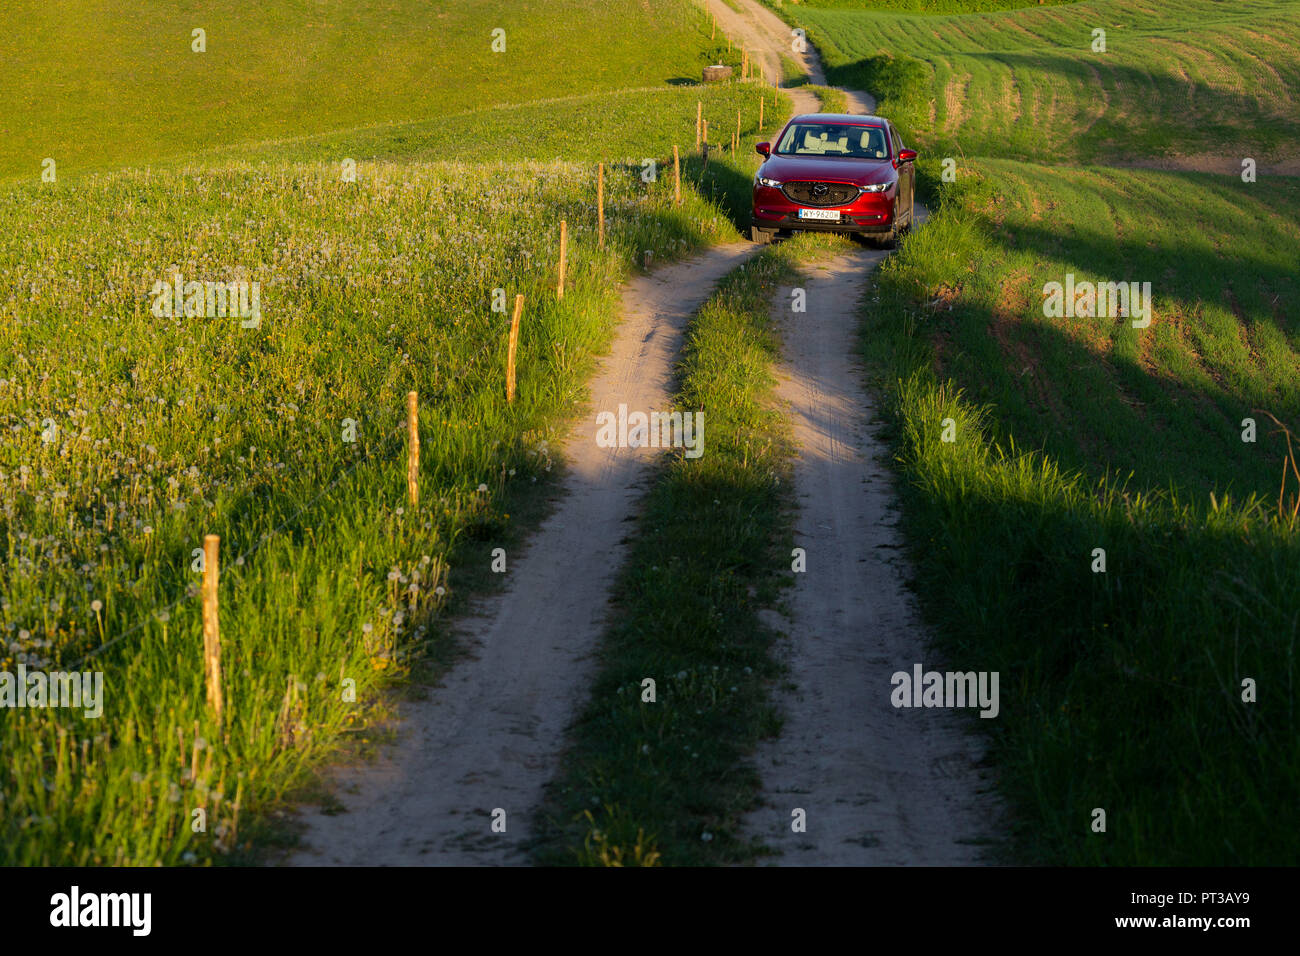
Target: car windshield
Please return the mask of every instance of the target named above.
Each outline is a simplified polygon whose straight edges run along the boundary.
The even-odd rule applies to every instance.
[[[805,156],[839,156],[874,159],[887,159],[889,155],[885,130],[881,127],[830,123],[794,123],[787,128],[775,151],[782,155]]]

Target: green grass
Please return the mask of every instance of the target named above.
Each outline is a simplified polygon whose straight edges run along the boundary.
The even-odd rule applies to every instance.
[[[781,84],[785,87],[796,87],[805,85],[810,82],[810,76],[794,58],[782,53],[780,58],[782,74]]]
[[[820,112],[829,113],[848,113],[848,100],[843,91],[832,87],[816,86],[808,87],[818,96]]]
[[[665,0],[653,6],[634,0],[464,0],[430,9],[426,4],[372,0],[277,0],[258,9],[255,17],[238,0],[171,0],[137,9],[108,10],[96,0],[68,0],[60,5],[17,0],[0,12],[0,30],[9,38],[3,60],[10,98],[0,135],[0,176],[39,176],[42,158],[55,158],[61,174],[145,164],[211,148],[409,122],[550,98],[576,90],[592,94],[699,79],[701,66],[716,59],[703,12],[687,0]],[[206,29],[207,52],[191,52],[191,30]],[[506,30],[506,51],[492,52],[492,30]]]
[[[1297,327],[1295,222],[1300,193],[1294,180],[1253,189],[1186,174],[1105,170],[1067,171],[988,160],[946,190],[940,212],[881,268],[866,315],[863,348],[883,379],[900,467],[907,479],[905,514],[927,612],[949,654],[1003,674],[1003,711],[990,732],[1020,860],[1043,863],[1127,865],[1294,864],[1299,857],[1287,810],[1300,796],[1300,753],[1294,707],[1300,524],[1278,519],[1277,494],[1285,445],[1256,404],[1297,423]],[[1042,317],[1041,282],[1065,270],[1154,280],[1156,320],[1146,331],[1103,320],[1053,321]],[[1240,441],[1244,416],[1259,420],[1259,443]],[[1089,832],[1096,806],[1109,814],[1107,834]],[[1258,704],[1241,701],[1244,678],[1259,681]],[[1095,548],[1106,550],[1106,573],[1092,572]],[[944,419],[954,420],[956,442],[940,440]],[[1286,511],[1300,499],[1292,482]]]
[[[1072,469],[1131,471],[1142,488],[1174,486],[1204,502],[1208,493],[1275,496],[1281,469],[1281,447],[1274,438],[1243,445],[1241,421],[1263,407],[1296,427],[1300,419],[1300,181],[1282,176],[1250,184],[1208,174],[1043,166],[981,159],[959,167],[958,184],[969,190],[966,201],[950,214],[965,224],[958,243],[950,229],[919,237],[910,259],[927,265],[916,299],[932,303],[924,330],[936,352],[937,374],[952,378],[975,401],[996,403],[1000,428],[1023,446],[1041,448]],[[1150,328],[1136,329],[1129,318],[1045,317],[1043,285],[1065,281],[1068,273],[1080,281],[1146,281],[1152,285],[1154,317]]]
[[[786,424],[769,399],[779,342],[771,321],[771,300],[777,284],[793,279],[800,261],[815,255],[835,240],[809,236],[769,248],[727,277],[690,323],[681,366],[677,409],[703,411],[706,424],[704,454],[696,460],[675,457],[650,492],[617,587],[618,614],[602,640],[600,671],[543,815],[538,862],[592,865],[695,865],[740,862],[757,852],[739,833],[740,816],[753,804],[758,778],[746,759],[755,742],[780,728],[765,688],[780,672],[767,651],[772,636],[758,619],[757,610],[776,602],[789,552],[789,442]],[[656,702],[643,702],[643,679],[655,680]]]
[[[773,109],[774,92],[754,84],[732,83],[705,86],[665,87],[566,97],[554,101],[464,113],[425,121],[231,147],[216,147],[196,158],[211,162],[233,157],[251,161],[340,162],[342,158],[431,162],[449,160],[480,164],[503,158],[512,161],[572,161],[641,163],[644,158],[670,156],[672,144],[679,145],[683,156],[694,149],[696,102],[704,104],[703,115],[713,131],[734,129],[736,113],[741,112],[745,129],[756,124],[760,97],[765,97],[769,114]]]
[[[1175,157],[1187,161],[1228,156],[1238,167],[1243,156],[1266,162],[1293,159],[1300,136],[1300,16],[1295,5],[1281,0],[1248,0],[1230,5],[1207,0],[1179,0],[1158,4],[1120,0],[1094,0],[1085,3],[965,16],[925,17],[844,9],[786,8],[785,15],[806,28],[825,59],[831,83],[870,89],[882,95],[881,110],[909,129],[926,149],[1049,162],[1113,162]],[[1094,27],[1106,30],[1106,53],[1092,52]]]

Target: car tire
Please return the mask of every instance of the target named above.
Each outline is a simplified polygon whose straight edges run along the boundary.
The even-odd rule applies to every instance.
[[[878,238],[879,247],[883,249],[896,249],[900,233],[898,221],[897,212],[896,212],[889,231]]]
[[[774,234],[774,230],[763,229],[757,226],[751,225],[750,230],[750,238],[753,243],[760,244],[769,244],[772,240]]]

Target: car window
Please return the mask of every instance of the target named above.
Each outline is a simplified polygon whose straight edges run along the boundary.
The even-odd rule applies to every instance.
[[[829,123],[795,123],[788,126],[775,149],[776,154],[800,156],[842,156],[855,158],[884,159],[890,155],[885,131],[882,127]]]

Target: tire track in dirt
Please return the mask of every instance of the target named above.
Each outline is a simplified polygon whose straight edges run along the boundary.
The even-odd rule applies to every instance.
[[[807,313],[789,314],[790,289],[779,290],[775,306],[787,353],[776,395],[789,414],[799,451],[795,466],[795,545],[806,550],[807,570],[796,577],[789,621],[768,619],[789,638],[778,645],[794,689],[777,694],[786,721],[781,736],[761,743],[755,756],[763,783],[763,807],[746,818],[746,831],[780,852],[781,865],[946,865],[980,863],[979,846],[997,812],[978,735],[967,733],[961,718],[944,708],[893,708],[891,674],[922,664],[925,670],[945,670],[908,595],[901,537],[896,527],[899,509],[885,445],[872,432],[873,405],[863,389],[855,345],[859,302],[870,272],[887,253],[862,249],[819,265],[805,281]],[[792,810],[806,810],[806,833],[792,832]]]
[[[330,773],[345,813],[302,812],[304,846],[287,861],[292,865],[503,865],[527,863],[524,851],[534,811],[562,753],[567,728],[585,699],[613,581],[625,553],[626,522],[634,515],[659,449],[598,448],[594,412],[578,422],[563,448],[566,465],[557,506],[519,555],[508,555],[509,581],[504,593],[477,601],[461,632],[469,657],[457,663],[426,699],[401,705],[396,744],[375,762],[337,767]],[[613,344],[590,385],[590,409],[616,411],[620,402],[643,412],[670,407],[674,369],[688,317],[701,306],[719,280],[758,250],[745,242],[713,247],[696,259],[669,265],[627,284],[622,297],[622,319]],[[492,833],[492,812],[506,810],[506,833]]]

